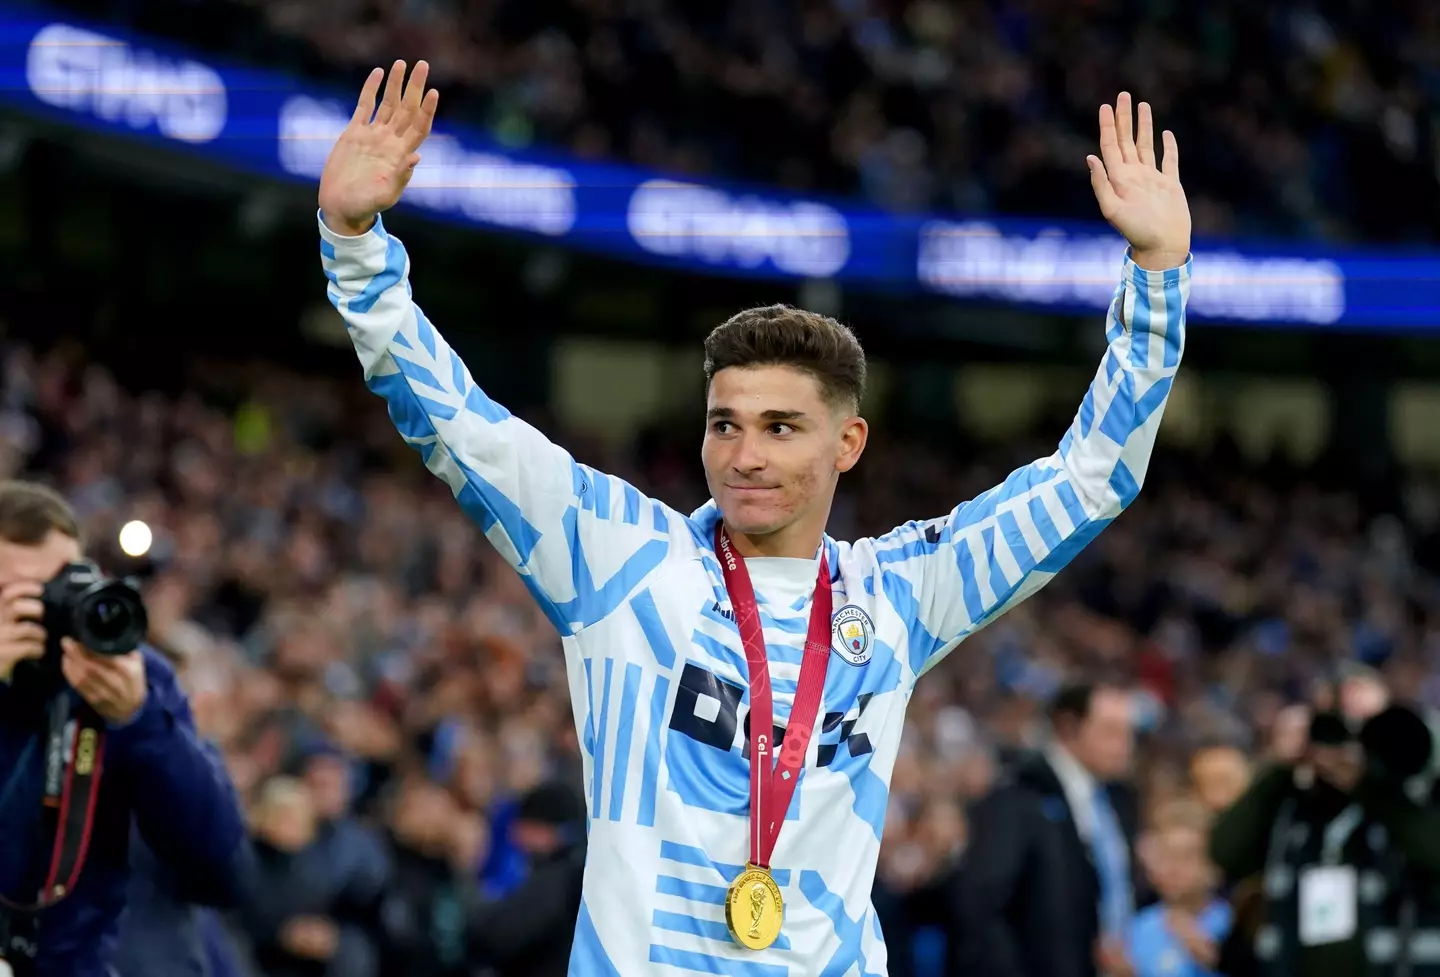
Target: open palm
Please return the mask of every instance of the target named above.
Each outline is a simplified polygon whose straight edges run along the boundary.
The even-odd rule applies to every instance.
[[[1178,148],[1172,132],[1163,132],[1164,157],[1158,168],[1155,156],[1151,107],[1142,101],[1138,107],[1138,124],[1132,125],[1132,106],[1130,94],[1121,92],[1114,107],[1103,105],[1099,111],[1101,157],[1088,156],[1093,188],[1103,216],[1126,238],[1138,259],[1143,255],[1157,260],[1163,268],[1183,263],[1190,249],[1191,220],[1187,201],[1179,179]]]
[[[391,69],[377,111],[376,96],[385,73],[380,67],[373,70],[364,84],[354,114],[329,154],[320,179],[319,204],[327,224],[341,234],[359,234],[370,228],[376,215],[396,204],[421,158],[417,151],[431,131],[438,98],[437,90],[424,91],[429,69],[425,61],[418,62],[405,83],[405,62],[396,60]]]

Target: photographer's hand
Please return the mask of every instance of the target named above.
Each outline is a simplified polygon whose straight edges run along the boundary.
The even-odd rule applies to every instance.
[[[39,622],[43,615],[43,606],[40,598],[44,586],[39,582],[19,581],[0,589],[0,679],[8,680],[16,664],[23,660],[41,658],[45,653],[46,632]]]
[[[144,658],[138,650],[119,656],[102,656],[89,651],[73,639],[65,638],[62,642],[62,670],[65,678],[76,691],[100,716],[113,725],[122,725],[134,718],[145,703],[147,692]]]

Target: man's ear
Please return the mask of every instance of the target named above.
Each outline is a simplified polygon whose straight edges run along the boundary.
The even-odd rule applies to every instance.
[[[836,469],[840,472],[848,472],[858,463],[868,440],[868,423],[857,415],[852,415],[840,423],[840,448],[836,461]]]

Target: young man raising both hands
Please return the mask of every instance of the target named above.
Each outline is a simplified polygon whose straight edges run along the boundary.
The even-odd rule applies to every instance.
[[[842,544],[823,535],[838,479],[859,461],[869,430],[857,413],[865,378],[864,356],[852,333],[832,319],[782,306],[745,310],[717,328],[706,341],[707,425],[701,455],[713,500],[687,517],[584,465],[487,397],[410,296],[407,253],[378,218],[397,201],[414,171],[438,101],[421,61],[405,83],[405,64],[397,61],[388,75],[373,71],[321,177],[319,227],[329,297],[346,319],[370,388],[384,399],[399,430],[518,572],[562,636],[577,727],[583,747],[590,826],[589,854],[569,973],[579,976],[661,972],[741,973],[778,977],[885,973],[885,947],[869,902],[890,778],[912,683],[962,640],[1043,585],[1136,496],[1145,474],[1168,390],[1182,354],[1191,223],[1172,136],[1165,132],[1163,166],[1156,163],[1150,107],[1140,104],[1136,128],[1128,94],[1100,110],[1101,158],[1088,159],[1100,210],[1131,243],[1107,322],[1108,351],[1058,451],[941,518],[906,524],[881,537]]]

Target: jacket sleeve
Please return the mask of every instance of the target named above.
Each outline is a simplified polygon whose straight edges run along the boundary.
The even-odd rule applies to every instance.
[[[1044,586],[1136,498],[1144,481],[1165,405],[1183,353],[1191,264],[1159,272],[1139,268],[1127,255],[1107,318],[1107,350],[1069,428],[1053,454],[1013,471],[1004,481],[935,520],[909,522],[873,541],[883,588],[892,605],[918,624],[910,642],[910,675],[918,677],[966,638]]]
[[[475,383],[467,366],[411,298],[409,258],[400,240],[387,232],[381,219],[367,233],[353,237],[335,234],[320,218],[321,256],[329,297],[346,322],[369,388],[386,401],[393,422],[406,442],[421,455],[427,468],[449,486],[458,502],[525,583],[560,634],[572,634],[608,616],[659,566],[669,551],[669,511],[622,480],[576,462],[565,450],[491,399]]]
[[[185,885],[187,896],[200,896],[202,901],[223,904],[232,903],[238,862],[246,854],[244,822],[235,791],[218,752],[199,739],[187,701],[168,662],[152,650],[144,650],[148,696],[138,715],[124,726],[110,729],[106,738],[106,774],[124,779],[137,829],[162,866],[188,882],[207,878],[207,884]]]

